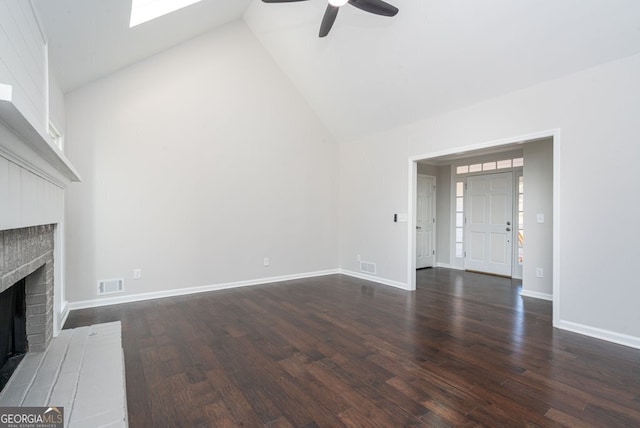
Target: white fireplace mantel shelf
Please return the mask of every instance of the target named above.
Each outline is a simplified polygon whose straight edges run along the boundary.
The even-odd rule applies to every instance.
[[[27,120],[14,103],[11,96],[11,89],[7,90],[7,85],[0,85],[4,87],[0,92],[0,125],[4,125],[18,139],[8,138],[0,138],[0,155],[54,182],[62,187],[66,187],[71,182],[81,182],[80,175],[58,147],[57,147],[44,136]]]

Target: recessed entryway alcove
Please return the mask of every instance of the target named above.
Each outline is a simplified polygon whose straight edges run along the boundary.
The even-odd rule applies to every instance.
[[[420,175],[433,176],[438,181],[435,195],[436,217],[434,246],[436,258],[434,266],[465,270],[483,271],[523,280],[521,295],[553,301],[558,293],[558,233],[553,221],[558,218],[559,130],[413,157],[410,160],[410,211],[412,216],[409,226],[409,253],[408,274],[411,288],[415,289],[416,258],[419,253],[417,235],[418,188]],[[479,183],[488,190],[492,187],[504,187],[498,190],[500,202],[502,224],[499,231],[486,233],[487,239],[496,238],[486,244],[481,231],[473,231],[478,238],[473,242],[469,224],[474,195],[468,185]],[[495,271],[469,259],[474,246],[491,251],[491,244],[500,251],[500,261],[505,254],[505,270]],[[509,186],[496,186],[498,178]],[[554,305],[554,320],[557,319],[557,305]]]

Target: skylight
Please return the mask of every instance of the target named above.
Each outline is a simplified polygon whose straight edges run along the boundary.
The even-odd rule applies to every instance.
[[[130,28],[170,13],[201,1],[202,0],[132,0],[132,4],[130,22]]]

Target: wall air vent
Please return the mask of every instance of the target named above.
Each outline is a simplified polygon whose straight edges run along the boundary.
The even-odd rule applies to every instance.
[[[375,263],[360,261],[360,271],[371,275],[376,275],[377,273],[377,268]]]
[[[124,291],[124,278],[115,278],[117,279],[99,280],[98,283],[98,295],[106,295],[111,294],[120,293]]]

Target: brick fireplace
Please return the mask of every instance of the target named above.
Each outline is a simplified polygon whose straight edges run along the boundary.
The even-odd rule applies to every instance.
[[[53,270],[54,256],[54,224],[0,231],[0,293],[6,290],[25,278],[26,325],[28,352],[41,352],[45,351],[53,335],[53,304],[54,274]]]

